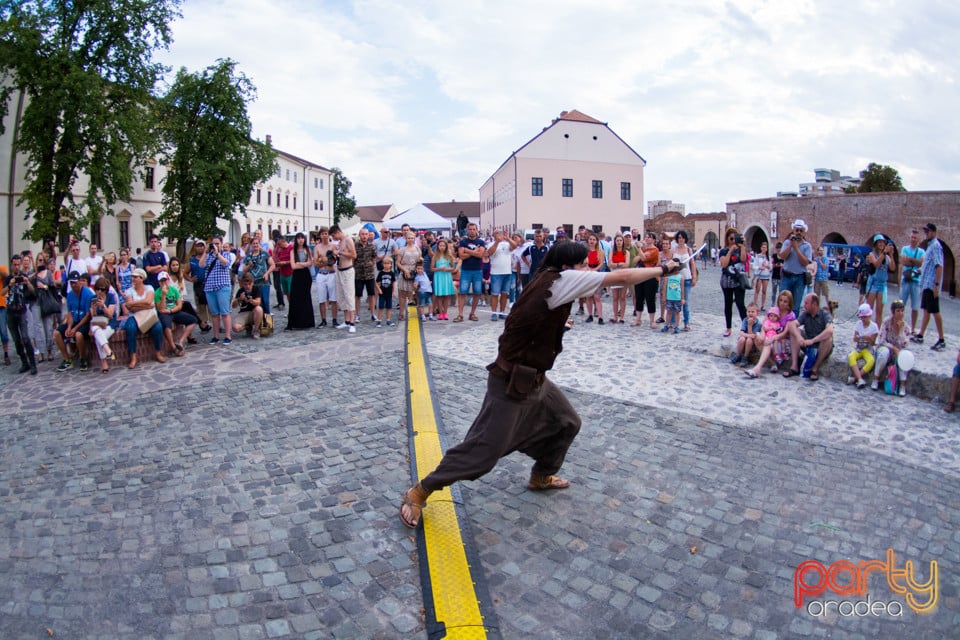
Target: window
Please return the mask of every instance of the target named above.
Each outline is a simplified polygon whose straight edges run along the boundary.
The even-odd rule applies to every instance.
[[[319,206],[318,204],[318,200],[315,200],[314,203],[314,210],[318,210]]]
[[[261,189],[258,188],[256,191],[256,203],[259,204],[261,203]]]
[[[101,236],[101,232],[100,221],[95,221],[91,223],[90,232],[90,243],[95,245],[98,247],[102,247]]]
[[[148,190],[154,190],[154,183],[155,171],[153,167],[147,167],[145,173],[145,188]]]
[[[320,189],[324,189],[324,181],[321,177],[319,187]]]
[[[268,191],[268,195],[267,204],[268,206],[272,204],[272,192]]]
[[[621,190],[621,200],[631,200],[631,186],[630,182],[620,182]]]
[[[154,224],[153,220],[144,220],[144,237],[148,240],[154,233]]]
[[[298,175],[296,171],[294,171],[293,174],[293,179],[294,183],[297,183],[298,179]]]
[[[318,179],[316,176],[314,179],[314,188],[318,188]]]
[[[324,210],[324,202],[322,201],[320,201],[320,209],[321,211]]]
[[[289,208],[290,202],[290,197],[288,193],[285,197],[285,208]]]
[[[573,179],[562,179],[562,197],[573,197]]]
[[[531,185],[532,189],[532,196],[543,196],[543,177],[533,177]]]
[[[251,232],[251,223],[247,222],[249,223],[246,223],[246,231],[249,235]]]
[[[130,248],[129,224],[129,220],[119,220],[119,248]]]
[[[297,208],[297,198],[298,197],[294,196],[293,201],[293,209],[296,210]]]
[[[603,192],[602,181],[598,180],[592,180],[592,197],[595,199],[600,199],[603,197],[602,190]]]
[[[277,178],[281,178],[282,176],[282,170],[278,165],[276,175]]]
[[[290,235],[290,226],[288,223],[286,226],[286,234]]]
[[[287,169],[286,172],[286,180],[289,181],[290,181],[290,177],[291,173],[289,169]]]

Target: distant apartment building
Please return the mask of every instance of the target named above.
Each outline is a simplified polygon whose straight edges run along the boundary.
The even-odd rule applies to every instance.
[[[815,182],[799,183],[799,197],[833,195],[843,194],[845,188],[852,187],[856,188],[860,183],[860,179],[841,175],[839,171],[822,168],[814,168]],[[786,196],[797,195],[792,192],[778,192],[778,196]]]
[[[480,187],[480,228],[483,233],[495,229],[564,228],[570,233],[581,224],[606,233],[643,226],[643,172],[646,161],[603,122],[574,110],[563,112],[538,134],[515,151]]]
[[[285,234],[311,230],[330,223],[333,212],[333,173],[325,167],[277,149],[279,169],[270,178],[254,186],[245,212],[235,211],[233,221],[220,220],[220,227],[231,242],[237,242],[244,231],[262,230],[265,237],[270,237],[275,229]],[[110,214],[93,223],[85,232],[86,240],[108,251],[115,251],[121,247],[146,247],[149,236],[159,229],[159,217],[162,210],[162,188],[168,169],[156,159],[150,159],[136,172],[129,201],[119,201],[110,206]],[[21,239],[31,223],[25,204],[19,202],[26,183],[27,168],[25,155],[13,151],[18,112],[11,108],[5,121],[5,131],[0,137],[0,157],[3,168],[0,180],[0,261],[6,263],[13,252],[28,248],[39,250],[40,245]],[[85,193],[90,180],[82,173],[75,182],[74,193],[78,198]],[[56,240],[63,251],[71,238],[65,227]],[[164,238],[168,252],[176,243],[177,238]],[[18,105],[15,98],[11,104]]]
[[[685,204],[674,203],[670,200],[654,200],[647,202],[648,218],[652,219],[669,212],[676,212],[682,215],[680,216],[686,215],[685,210]]]

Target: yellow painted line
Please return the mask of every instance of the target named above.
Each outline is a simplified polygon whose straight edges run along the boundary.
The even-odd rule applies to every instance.
[[[431,494],[422,515],[425,557],[420,560],[427,563],[430,584],[424,591],[424,599],[431,598],[436,617],[437,626],[445,630],[445,635],[438,637],[471,639],[488,637],[474,580],[466,553],[464,535],[458,519],[454,502],[449,487]],[[439,463],[443,455],[437,419],[435,412],[421,328],[416,313],[408,310],[407,323],[407,361],[410,390],[409,405],[410,411],[409,422],[413,437],[417,481],[431,472]]]

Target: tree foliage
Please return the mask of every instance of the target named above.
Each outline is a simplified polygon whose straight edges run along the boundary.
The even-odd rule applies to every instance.
[[[21,90],[27,99],[17,133],[16,149],[25,155],[27,171],[23,199],[32,222],[24,236],[34,241],[55,236],[64,223],[72,234],[82,237],[90,222],[104,216],[115,201],[129,199],[134,172],[152,153],[153,136],[149,105],[154,86],[165,68],[151,60],[154,51],[171,43],[170,24],[179,14],[180,0],[85,0],[77,3],[60,0],[0,0],[0,50],[4,68],[0,73],[0,116],[5,114],[12,96]],[[86,179],[77,185],[81,173]],[[76,198],[75,191],[86,192]]]
[[[246,105],[256,97],[255,87],[245,75],[237,71],[236,62],[226,59],[218,61],[200,73],[191,73],[182,67],[168,93],[159,100],[160,137],[166,151],[161,161],[168,165],[168,172],[162,186],[163,210],[158,220],[161,234],[178,239],[177,254],[183,255],[188,237],[206,237],[218,232],[217,219],[234,220],[233,210],[245,211],[254,184],[270,176],[277,169],[276,154],[269,145],[250,138],[252,127]]]
[[[856,191],[859,193],[906,191],[897,170],[891,167],[874,163],[870,163],[866,169],[860,172],[860,184]]]
[[[335,167],[330,170],[333,172],[334,196],[334,201],[333,224],[339,225],[341,221],[346,220],[355,215],[357,211],[356,206],[356,198],[350,195],[350,190],[352,186],[352,182],[343,173],[341,169]]]

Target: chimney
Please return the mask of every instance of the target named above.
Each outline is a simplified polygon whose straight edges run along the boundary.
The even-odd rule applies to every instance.
[[[272,135],[268,134],[265,136],[266,144],[268,145],[272,145]]]

